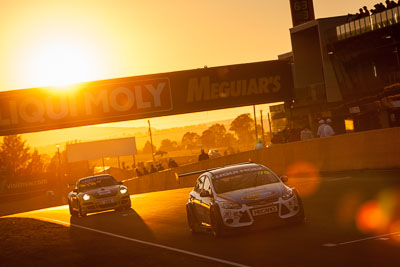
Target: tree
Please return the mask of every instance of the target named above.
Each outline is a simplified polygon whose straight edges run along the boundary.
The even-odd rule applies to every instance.
[[[43,158],[42,160],[42,155],[41,155],[37,152],[39,151],[35,149],[31,156],[31,158],[27,166],[27,173],[33,178],[37,178],[43,175],[45,171],[45,164]]]
[[[168,152],[169,151],[173,151],[178,149],[178,145],[176,141],[172,141],[168,139],[163,139],[161,142],[161,144],[159,150]]]
[[[230,133],[227,132],[225,126],[217,123],[210,126],[207,130],[203,132],[201,138],[201,142],[204,147],[210,148],[215,147],[228,146],[232,145],[235,141],[235,140],[234,136]]]
[[[212,126],[207,129],[210,130],[214,136],[215,140],[215,145],[216,143],[219,147],[220,146],[224,144],[224,140],[227,132],[225,126],[221,124],[213,124]]]
[[[235,118],[236,119],[231,122],[230,129],[228,130],[234,131],[237,136],[239,140],[239,142],[246,144],[253,144],[255,139],[254,136],[253,132],[254,126],[254,120],[251,118],[249,113],[244,113],[246,114],[242,114]]]
[[[55,152],[51,158],[49,163],[47,167],[47,175],[49,182],[52,186],[62,185],[61,186],[64,190],[66,185],[70,182],[76,182],[79,178],[88,176],[93,175],[94,171],[95,165],[90,165],[89,160],[85,160],[74,162],[68,162],[67,157],[67,150],[63,150],[59,152],[61,153]]]
[[[214,132],[209,129],[208,129],[204,131],[203,132],[201,138],[201,143],[203,147],[210,148],[215,147],[216,143],[216,140]]]
[[[225,136],[223,143],[224,146],[229,147],[233,146],[236,142],[237,141],[233,134],[231,133],[227,133]]]
[[[150,141],[147,141],[144,146],[142,152],[145,154],[152,153],[152,150]],[[156,148],[153,144],[153,151],[156,151]]]
[[[29,154],[30,147],[26,145],[26,141],[22,140],[22,137],[17,135],[4,136],[3,142],[0,148],[0,172],[4,175],[14,179],[21,176],[25,173],[31,157],[30,152]]]
[[[192,149],[196,148],[199,143],[200,139],[200,137],[197,133],[191,132],[186,132],[182,138],[181,144],[184,148],[188,149]]]

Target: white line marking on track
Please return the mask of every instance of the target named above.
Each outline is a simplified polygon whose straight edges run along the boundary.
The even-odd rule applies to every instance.
[[[329,244],[325,244],[322,246],[329,247],[333,247],[337,246],[337,244],[327,243]]]
[[[357,243],[370,240],[386,240],[390,239],[385,237],[396,235],[399,235],[400,237],[400,232],[392,232],[394,233],[383,234],[385,235],[374,236],[366,238],[360,239],[334,244],[333,243],[323,244],[323,246],[328,247],[333,247],[345,245],[355,243]]]
[[[242,267],[251,267],[247,265],[246,265],[221,259],[208,256],[192,252],[179,249],[162,245],[145,241],[140,240],[119,235],[99,230],[93,229],[91,228],[69,223],[62,221],[49,218],[42,217],[38,217],[36,218],[41,219],[46,221],[50,221],[69,226],[71,226],[99,233],[106,235],[123,239],[134,242],[164,249],[176,252],[193,256],[200,258],[206,259],[212,261],[218,262],[233,266]]]
[[[342,180],[349,179],[353,178],[351,176],[347,176],[345,177],[337,178],[326,180],[324,180],[324,182],[328,182]]]

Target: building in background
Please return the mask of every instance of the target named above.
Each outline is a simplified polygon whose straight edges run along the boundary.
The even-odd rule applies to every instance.
[[[400,62],[399,58],[400,24],[400,7],[396,7],[369,16],[365,15],[358,18],[347,16],[341,16],[308,21],[297,25],[290,29],[292,52],[277,57],[280,59],[291,60],[294,84],[293,99],[285,102],[285,112],[289,128],[299,128],[308,123],[315,132],[320,118],[332,118],[335,131],[339,133],[377,129],[389,127],[400,126]]]
[[[330,43],[329,50],[337,79],[343,98],[343,111],[346,116],[354,121],[355,130],[360,131],[391,127],[400,126],[400,61],[399,57],[400,43],[400,5],[372,15],[363,17],[343,24],[336,27],[336,39]]]

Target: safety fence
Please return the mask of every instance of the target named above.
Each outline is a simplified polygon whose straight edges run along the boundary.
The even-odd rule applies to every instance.
[[[130,180],[125,183],[128,187],[131,193],[141,193],[173,189],[193,186],[198,175],[187,176],[180,179],[176,178],[175,173],[182,173],[211,168],[229,165],[237,163],[251,161],[263,164],[270,168],[279,175],[287,174],[289,170],[297,169],[301,172],[303,166],[308,166],[318,172],[332,172],[354,170],[381,169],[400,168],[400,127],[370,131],[340,135],[331,137],[276,145],[263,149],[248,151],[207,160],[143,176]]]

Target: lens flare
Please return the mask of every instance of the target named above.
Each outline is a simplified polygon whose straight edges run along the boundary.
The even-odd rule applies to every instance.
[[[312,163],[303,161],[301,162],[297,162],[289,166],[286,172],[287,177],[288,176],[290,184],[294,186],[299,187],[299,192],[302,196],[306,196],[311,195],[317,191],[319,187],[320,179],[319,170]]]
[[[357,213],[356,220],[357,225],[359,230],[366,233],[375,233],[379,234],[384,233],[395,233],[400,232],[400,188],[388,188],[390,189],[383,190],[378,193],[376,198],[365,203],[361,206]],[[400,235],[395,234],[390,236],[394,241],[400,242]]]
[[[377,200],[371,200],[362,205],[357,214],[356,221],[359,230],[365,233],[380,233],[384,232],[388,225],[389,221],[389,217],[385,212],[383,208]]]

